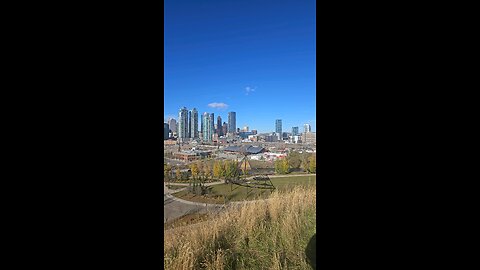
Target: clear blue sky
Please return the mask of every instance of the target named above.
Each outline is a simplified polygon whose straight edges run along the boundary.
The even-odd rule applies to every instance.
[[[312,125],[312,131],[316,131],[316,16],[315,0],[263,1],[259,0],[165,0],[164,47],[164,120],[172,116],[177,120],[179,109],[184,106],[190,109],[196,107],[200,115],[204,112],[213,113],[222,117],[222,122],[227,122],[227,113],[235,110],[237,117],[237,127],[248,125],[250,129],[256,129],[260,132],[273,132],[275,128],[275,119],[282,119],[284,131],[291,132],[291,126],[299,126],[299,130],[303,132],[303,124],[308,123]]]

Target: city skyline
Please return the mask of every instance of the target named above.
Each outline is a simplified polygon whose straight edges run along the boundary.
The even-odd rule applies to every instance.
[[[272,129],[270,130],[263,131],[257,128],[251,128],[252,130],[256,130],[260,133],[277,133],[277,123],[280,119],[280,129],[284,129],[284,132],[291,133],[287,130],[292,130],[295,126],[298,131],[298,126],[303,126],[304,128],[308,125],[309,127],[308,132],[317,132],[313,129],[313,125],[307,122],[300,125],[295,125],[287,126],[283,124],[283,119],[277,118],[272,120],[273,124],[272,125]],[[238,116],[237,112],[233,111],[225,112],[225,116],[220,115],[222,114],[217,114],[217,121],[214,122],[214,124],[218,124],[218,118],[228,120],[229,113],[234,113],[235,117],[235,132],[238,127],[242,130],[244,126],[251,127],[252,125],[251,123],[246,123],[239,126],[236,120]],[[187,106],[181,106],[177,111],[177,116],[169,115],[168,117],[164,117],[164,123],[168,123],[170,125],[170,120],[176,120],[178,124],[178,118],[179,114],[182,110],[186,109],[189,115],[191,111]],[[201,112],[201,115],[207,113],[209,116],[215,114],[209,111]],[[200,129],[198,132],[202,133],[201,126],[201,122],[197,124],[197,128]],[[199,111],[194,107],[193,109],[198,117]],[[213,133],[217,133],[218,128],[215,128]],[[186,125],[189,128],[193,127],[189,124]],[[189,122],[189,117],[188,115],[186,121]],[[187,131],[187,137],[190,138],[190,133],[189,135]],[[254,127],[255,123],[252,121]]]
[[[236,127],[242,127],[246,125],[262,133],[275,132],[275,119],[281,119],[284,129],[289,129],[294,126],[302,126],[307,122],[316,132],[316,97],[315,4],[314,0],[301,6],[297,1],[285,1],[281,3],[249,0],[236,2],[214,1],[175,1],[167,0],[165,4],[164,89],[164,121],[169,117],[178,117],[178,109],[184,106],[197,109],[200,114],[204,112],[213,113],[223,119],[228,119],[228,111],[236,111]]]

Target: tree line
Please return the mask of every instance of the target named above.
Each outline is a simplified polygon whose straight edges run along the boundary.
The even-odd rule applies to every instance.
[[[166,181],[179,180],[189,180],[189,179],[205,181],[216,179],[233,179],[245,173],[244,168],[240,168],[238,161],[232,160],[214,160],[212,164],[205,162],[193,162],[189,165],[190,173],[186,172],[181,172],[179,168],[175,168],[167,164],[164,164],[164,178]],[[300,153],[293,151],[288,154],[286,158],[276,160],[274,164],[276,174],[287,174],[293,171],[301,170],[308,173],[316,173],[316,155],[308,153]]]
[[[206,181],[216,179],[232,179],[237,177],[241,174],[241,170],[239,168],[239,162],[235,161],[225,160],[226,161],[218,160],[214,160],[213,164],[200,162],[194,162],[189,165],[190,173],[186,172],[182,173],[178,167],[176,169],[171,166],[167,164],[164,164],[164,178],[166,181],[177,180],[189,180],[191,176],[192,180],[199,180]]]
[[[294,170],[302,169],[304,172],[311,173],[316,173],[316,155],[307,153],[301,153],[293,151],[288,154],[286,158],[280,159],[275,160],[275,172],[279,174],[287,174]]]

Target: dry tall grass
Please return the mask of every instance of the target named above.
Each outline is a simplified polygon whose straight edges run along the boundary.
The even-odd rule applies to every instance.
[[[315,187],[297,187],[289,192],[276,192],[271,195],[270,199],[242,204],[241,206],[228,209],[210,221],[201,223],[196,226],[181,228],[165,231],[164,254],[164,269],[311,269],[305,259],[305,248],[316,229],[315,225],[316,198]]]

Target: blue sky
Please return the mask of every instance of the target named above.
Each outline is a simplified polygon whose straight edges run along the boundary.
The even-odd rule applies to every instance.
[[[172,116],[177,119],[179,109],[184,106],[190,109],[196,107],[200,114],[207,112],[222,116],[222,122],[227,122],[227,113],[235,110],[237,117],[237,127],[248,125],[250,129],[256,129],[260,132],[271,132],[275,130],[275,119],[282,119],[284,131],[291,131],[291,126],[298,126],[303,131],[303,124],[308,123],[312,125],[312,131],[316,131],[316,42],[315,15],[316,9],[314,0],[279,1],[247,0],[238,1],[224,0],[165,0],[164,46],[164,120]]]

